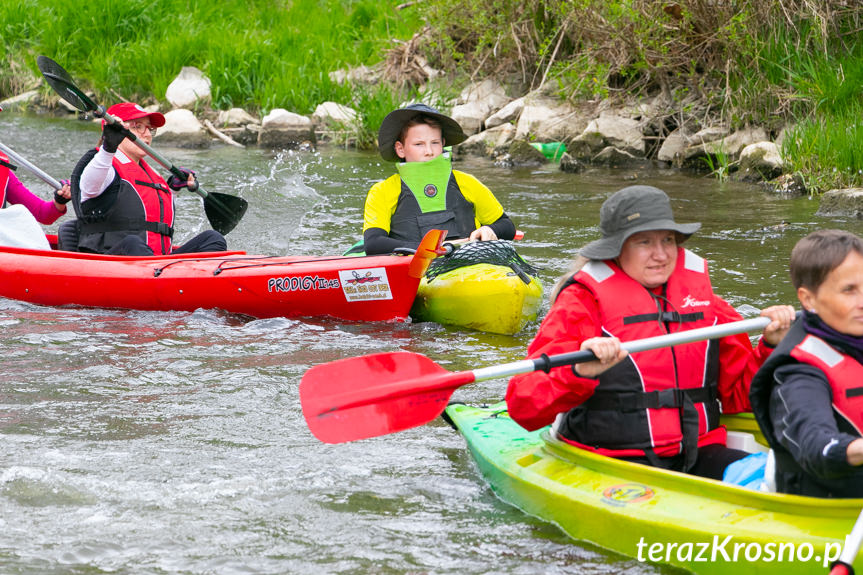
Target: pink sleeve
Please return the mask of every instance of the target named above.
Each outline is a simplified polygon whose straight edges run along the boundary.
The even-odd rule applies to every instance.
[[[11,204],[20,204],[25,206],[34,216],[39,223],[46,225],[52,224],[61,216],[66,212],[57,210],[53,200],[47,201],[42,199],[35,195],[26,188],[10,170],[7,188],[7,201]]]

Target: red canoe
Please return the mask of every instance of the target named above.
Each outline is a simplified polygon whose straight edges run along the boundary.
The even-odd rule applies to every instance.
[[[259,256],[239,251],[165,256],[131,257],[0,247],[0,297],[53,306],[71,305],[144,310],[190,310],[215,308],[256,317],[331,317],[355,321],[403,320],[408,317],[419,283],[431,260],[444,250],[439,247],[445,233],[433,230],[425,237],[416,254],[350,257]]]

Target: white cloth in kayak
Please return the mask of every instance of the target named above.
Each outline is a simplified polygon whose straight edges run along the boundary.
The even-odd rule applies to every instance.
[[[0,210],[0,246],[50,250],[50,245],[41,226],[26,207],[20,204],[16,204]]]

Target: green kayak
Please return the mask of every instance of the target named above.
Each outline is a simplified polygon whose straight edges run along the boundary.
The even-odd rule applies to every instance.
[[[617,460],[581,450],[553,438],[547,428],[529,433],[509,418],[503,403],[486,408],[451,404],[444,415],[464,437],[482,473],[498,496],[527,513],[556,524],[575,540],[587,541],[641,561],[674,565],[699,573],[828,573],[828,565],[839,556],[845,537],[850,533],[863,506],[863,499],[830,500],[755,491],[725,483]],[[863,567],[863,555],[853,562],[858,571]]]

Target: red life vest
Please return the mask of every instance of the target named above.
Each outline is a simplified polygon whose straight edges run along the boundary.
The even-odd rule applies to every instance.
[[[0,208],[4,207],[10,170],[7,166],[0,164]],[[9,163],[9,158],[0,151],[0,161]]]
[[[656,454],[668,456],[687,451],[687,461],[693,461],[699,445],[724,440],[722,429],[707,440],[706,435],[719,427],[719,410],[716,389],[718,374],[718,341],[704,341],[630,354],[627,359],[600,375],[594,395],[584,403],[558,418],[555,424],[557,431],[566,439],[583,447],[614,457],[632,457]],[[612,262],[590,261],[572,279],[590,290],[598,302],[603,334],[627,341],[713,325],[717,322],[706,261],[688,250],[678,248],[677,264],[660,294],[655,294],[630,277]]]
[[[174,196],[166,181],[143,160],[138,163],[131,161],[123,162],[115,155],[112,164],[117,173],[118,177],[122,180],[137,193],[144,211],[144,218],[146,222],[165,225],[172,229],[174,218]],[[146,242],[156,255],[171,253],[172,235],[148,229],[147,233]]]
[[[73,201],[79,216],[79,250],[104,254],[128,235],[137,235],[143,239],[156,255],[171,254],[174,216],[173,194],[163,178],[142,160],[138,163],[129,160],[119,153],[114,156],[112,166],[116,172],[114,179],[100,195],[82,202],[79,207],[81,173],[98,151],[94,149],[86,153],[73,171],[72,178]]]
[[[859,436],[863,436],[863,376],[863,365],[847,355],[839,351],[817,336],[808,334],[790,352],[791,357],[799,361],[816,367],[825,374],[830,384],[832,395],[832,405],[837,418],[842,418],[854,429]]]

